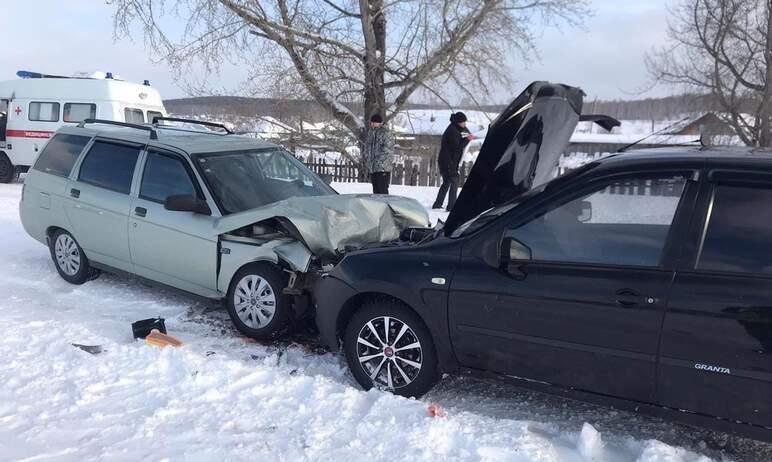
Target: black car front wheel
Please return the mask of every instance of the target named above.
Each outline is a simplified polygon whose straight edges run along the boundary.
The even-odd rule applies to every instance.
[[[374,387],[407,397],[418,397],[429,391],[439,378],[438,362],[434,344],[426,326],[417,314],[399,302],[385,299],[367,303],[353,315],[348,324],[344,335],[343,344],[347,362],[354,376],[363,388],[368,389]]]

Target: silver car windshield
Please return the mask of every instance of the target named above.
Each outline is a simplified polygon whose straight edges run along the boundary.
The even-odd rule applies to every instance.
[[[276,149],[217,153],[196,155],[195,162],[223,213],[230,214],[256,208],[293,197],[304,196],[319,196],[336,194],[334,190],[326,184],[313,172],[283,149]]]

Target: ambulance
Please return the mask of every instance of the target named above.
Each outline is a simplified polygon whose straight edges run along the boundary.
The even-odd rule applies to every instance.
[[[62,125],[74,125],[87,118],[96,118],[135,123],[151,123],[154,117],[167,115],[159,92],[150,86],[150,82],[146,80],[141,84],[124,81],[109,72],[100,72],[89,74],[77,74],[71,77],[45,74],[27,71],[18,71],[18,80],[0,81],[0,183],[6,183],[15,179],[19,174],[27,171],[37,158],[38,154],[52,134]]]

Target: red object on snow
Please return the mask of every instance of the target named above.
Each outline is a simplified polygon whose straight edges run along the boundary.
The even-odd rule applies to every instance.
[[[162,333],[156,329],[152,329],[149,334],[145,338],[145,342],[150,345],[163,348],[163,347],[170,346],[177,347],[182,346],[183,342],[178,339],[167,334]]]
[[[429,405],[427,410],[430,417],[445,417],[445,411],[439,404],[433,403]]]

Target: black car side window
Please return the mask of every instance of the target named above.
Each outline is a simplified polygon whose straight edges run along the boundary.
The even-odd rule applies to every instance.
[[[534,219],[507,232],[507,237],[514,238],[517,243],[524,246],[516,255],[526,255],[534,261],[569,263],[583,263],[634,266],[658,266],[679,203],[686,184],[685,178],[679,176],[655,177],[639,177],[605,183],[590,193],[553,206]]]
[[[765,186],[739,186],[719,185],[714,190],[713,201],[697,265],[698,269],[727,272],[757,273],[772,274],[772,207],[772,185]]]
[[[182,160],[174,156],[157,153],[152,151],[148,153],[144,169],[140,192],[140,197],[147,200],[163,203],[167,197],[174,195],[184,195],[199,196],[190,175],[184,165]]]

